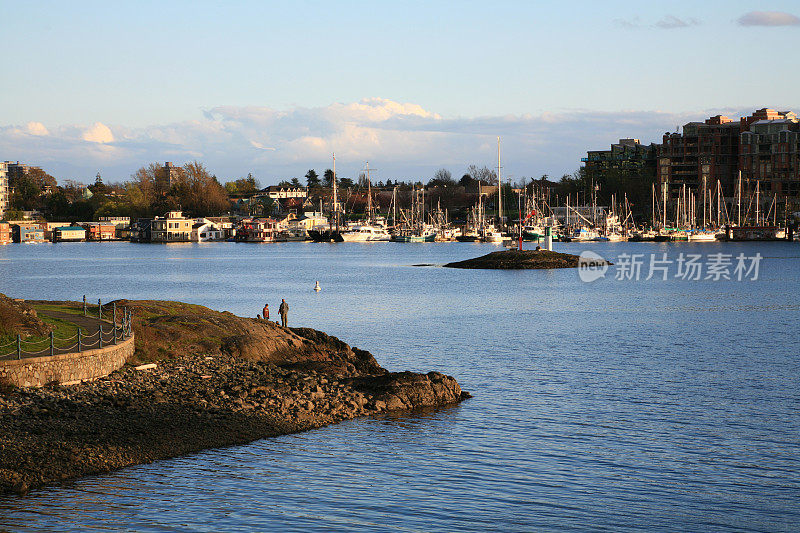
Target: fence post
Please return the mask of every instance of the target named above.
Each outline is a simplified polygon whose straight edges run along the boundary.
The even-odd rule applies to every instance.
[[[17,337],[17,355],[18,359],[21,359],[21,335],[18,334]]]
[[[117,322],[116,301],[112,303],[113,307],[113,323],[115,328],[116,328]]]
[[[98,319],[102,319],[102,308],[101,299],[98,299]]]
[[[50,356],[52,357],[54,354],[54,333],[55,332],[51,331],[49,337],[50,335]]]
[[[77,332],[78,340],[78,351],[79,353],[82,352],[82,347],[81,343],[82,343],[81,339],[82,335],[82,331],[80,327],[78,327],[78,334]]]
[[[98,327],[99,349],[100,348],[102,348],[102,325],[101,323]]]
[[[87,310],[86,295],[83,295],[83,315],[86,316],[87,316]]]

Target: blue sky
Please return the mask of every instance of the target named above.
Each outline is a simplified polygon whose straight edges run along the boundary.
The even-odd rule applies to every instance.
[[[677,125],[721,112],[735,115],[763,107],[798,110],[800,75],[795,51],[800,43],[800,4],[794,1],[612,2],[134,2],[3,2],[4,30],[0,46],[0,66],[5,74],[0,89],[0,158],[38,163],[59,177],[88,180],[99,170],[112,181],[126,178],[140,166],[155,160],[201,160],[224,180],[252,172],[265,184],[327,166],[334,150],[345,174],[353,174],[368,160],[388,178],[428,178],[442,165],[458,175],[471,163],[492,165],[495,136],[503,137],[505,167],[512,177],[573,172],[586,149],[602,149],[620,137],[636,137],[650,143]]]

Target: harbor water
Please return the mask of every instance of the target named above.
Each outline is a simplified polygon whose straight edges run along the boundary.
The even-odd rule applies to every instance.
[[[33,491],[25,496],[0,496],[0,531],[566,531],[570,530],[797,531],[800,517],[800,245],[777,243],[556,243],[555,250],[573,253],[591,250],[616,263],[595,282],[582,282],[576,269],[511,271],[441,269],[443,263],[479,256],[499,248],[481,244],[314,243],[137,245],[123,242],[0,246],[0,293],[28,299],[109,301],[116,298],[181,300],[254,318],[265,304],[290,303],[289,325],[314,327],[370,352],[389,370],[440,371],[454,376],[474,398],[452,408],[359,419],[320,429],[149,464]],[[680,254],[731,255],[730,279],[703,273],[697,280],[678,276]],[[734,268],[738,254],[761,261],[739,281]],[[633,254],[642,254],[641,275],[620,271]],[[655,259],[670,267],[646,280]]]

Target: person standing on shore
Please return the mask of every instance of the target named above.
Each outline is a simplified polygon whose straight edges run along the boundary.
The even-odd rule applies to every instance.
[[[287,327],[287,318],[289,307],[285,300],[286,299],[282,299],[282,303],[280,304],[279,311],[281,318],[282,327]]]
[[[269,311],[268,302],[264,307],[262,312],[262,316],[264,320],[269,320]]]

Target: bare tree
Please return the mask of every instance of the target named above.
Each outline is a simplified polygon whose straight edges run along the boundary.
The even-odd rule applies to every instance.
[[[480,168],[473,164],[468,167],[467,172],[472,178],[481,182],[484,184],[492,185],[497,183],[497,176],[496,171],[492,170],[485,166]]]

